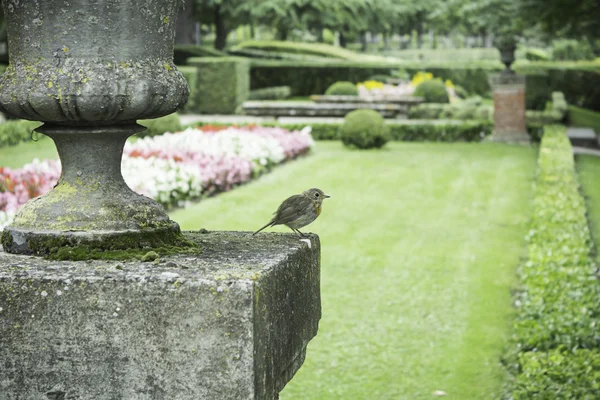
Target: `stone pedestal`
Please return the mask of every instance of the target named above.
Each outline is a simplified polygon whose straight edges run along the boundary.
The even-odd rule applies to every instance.
[[[489,139],[493,141],[520,143],[528,143],[530,138],[527,132],[525,106],[525,76],[505,72],[501,74],[493,75],[490,79],[490,83],[493,89],[494,107],[494,131]]]
[[[310,245],[291,234],[272,234],[252,237],[250,233],[185,233],[186,238],[199,245],[200,254],[191,253],[160,257],[153,262],[95,260],[75,262],[60,262],[0,252],[0,400],[45,400],[180,399],[201,400],[274,399],[302,364],[309,340],[316,335],[320,316],[320,244],[317,236],[310,235]]]

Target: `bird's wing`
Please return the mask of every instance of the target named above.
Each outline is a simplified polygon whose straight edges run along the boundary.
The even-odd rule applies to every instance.
[[[275,214],[274,221],[275,224],[287,224],[297,219],[301,215],[305,214],[310,208],[310,207],[314,207],[313,203],[311,199],[303,195],[295,195],[290,197],[283,202],[278,209]]]

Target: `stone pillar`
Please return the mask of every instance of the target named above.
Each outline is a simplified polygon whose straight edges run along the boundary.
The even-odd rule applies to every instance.
[[[157,202],[132,192],[122,179],[120,165],[125,138],[143,129],[135,120],[164,116],[184,104],[188,96],[188,85],[173,63],[173,41],[179,0],[54,0],[50,1],[12,0],[2,2],[7,20],[10,63],[0,82],[0,110],[15,117],[45,122],[40,131],[54,140],[62,163],[62,175],[54,190],[25,204],[2,234],[0,256],[0,400],[34,399],[45,400],[179,400],[272,400],[302,365],[309,340],[316,334],[320,317],[320,246],[318,236],[300,242],[293,233],[253,236],[249,233],[182,233]]]
[[[308,241],[299,241],[294,234],[274,234],[254,236],[249,233],[216,232],[212,233],[184,233],[187,239],[202,247],[201,254],[186,253],[162,257],[151,262],[128,260],[110,262],[99,260],[72,262],[59,262],[0,252],[0,400],[33,399],[126,400],[273,400],[302,365],[309,340],[316,335],[321,314],[320,303],[319,238],[312,234]]]
[[[505,72],[500,74],[491,76],[490,81],[493,90],[494,106],[494,130],[489,140],[503,142],[526,143],[531,140],[527,132],[525,106],[525,76]]]

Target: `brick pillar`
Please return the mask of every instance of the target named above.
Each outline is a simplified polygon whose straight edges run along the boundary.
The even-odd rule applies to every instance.
[[[490,83],[493,89],[494,107],[494,131],[489,140],[503,142],[529,142],[530,138],[527,132],[526,124],[525,101],[525,76],[522,75],[504,74],[495,75],[490,78]]]

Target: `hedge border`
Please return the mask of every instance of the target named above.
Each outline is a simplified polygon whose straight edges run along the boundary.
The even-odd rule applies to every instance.
[[[579,107],[570,105],[568,107],[568,119],[570,124],[574,126],[583,127],[589,127],[594,129],[598,133],[600,133],[600,112],[597,112]]]
[[[545,126],[539,154],[537,175],[534,186],[533,215],[530,230],[526,238],[528,243],[528,261],[519,269],[520,289],[515,300],[517,309],[511,346],[505,357],[505,361],[514,378],[508,397],[516,399],[591,399],[600,398],[600,336],[596,327],[600,322],[600,286],[596,274],[596,266],[591,256],[592,244],[586,216],[585,201],[580,192],[571,146],[564,126]]]

